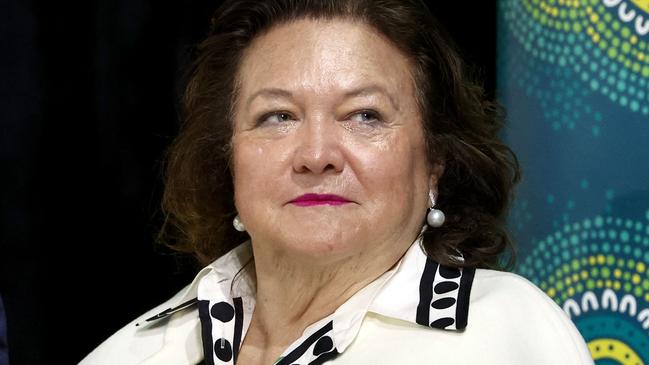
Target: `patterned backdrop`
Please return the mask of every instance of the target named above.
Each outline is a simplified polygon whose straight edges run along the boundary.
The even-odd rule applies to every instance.
[[[649,364],[649,0],[499,0],[498,89],[500,100],[507,107],[509,125],[505,136],[521,160],[524,178],[518,190],[510,221],[519,250],[517,271],[537,284],[567,312],[585,338],[596,364]]]

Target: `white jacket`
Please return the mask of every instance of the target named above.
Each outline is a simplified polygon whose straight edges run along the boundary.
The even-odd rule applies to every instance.
[[[567,365],[594,364],[586,344],[574,325],[560,307],[529,281],[516,274],[485,269],[461,270],[444,267],[427,258],[416,241],[397,266],[354,295],[334,313],[308,327],[303,336],[287,349],[276,364],[288,364],[486,364]],[[104,342],[82,361],[82,365],[119,364],[199,364],[233,364],[254,308],[254,287],[246,276],[233,282],[235,275],[252,254],[248,241],[200,271],[192,283],[166,302],[152,309],[127,325]],[[211,358],[204,359],[204,353],[209,353]]]

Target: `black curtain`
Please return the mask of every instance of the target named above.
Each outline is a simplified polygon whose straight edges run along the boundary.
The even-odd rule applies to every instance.
[[[168,298],[189,282],[197,269],[190,260],[180,259],[154,246],[154,237],[160,223],[159,204],[162,190],[161,155],[178,130],[178,96],[182,86],[182,77],[196,43],[206,35],[212,11],[218,6],[218,1],[93,0],[75,3],[7,0],[0,3],[0,125],[0,198],[0,291],[6,310],[11,364],[75,363],[116,330],[140,314]],[[429,2],[431,8],[454,36],[466,58],[477,67],[491,96],[495,85],[496,2]]]

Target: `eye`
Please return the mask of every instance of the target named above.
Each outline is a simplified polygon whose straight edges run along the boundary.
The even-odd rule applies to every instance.
[[[371,110],[363,110],[352,115],[350,119],[351,119],[362,124],[370,124],[377,123],[381,121],[381,118],[378,112]]]
[[[291,115],[286,112],[271,112],[264,115],[258,119],[257,124],[258,125],[269,123],[275,124],[279,124],[293,120]]]

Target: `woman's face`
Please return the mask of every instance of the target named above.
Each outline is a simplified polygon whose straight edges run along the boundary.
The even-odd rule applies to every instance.
[[[246,51],[239,70],[240,92],[236,103],[233,142],[233,164],[236,208],[257,250],[269,250],[277,254],[323,262],[351,257],[389,257],[396,260],[415,239],[421,228],[427,207],[429,187],[435,188],[436,179],[430,176],[425,154],[424,139],[409,62],[396,47],[368,26],[341,20],[329,21],[302,20],[276,27],[256,39]]]

